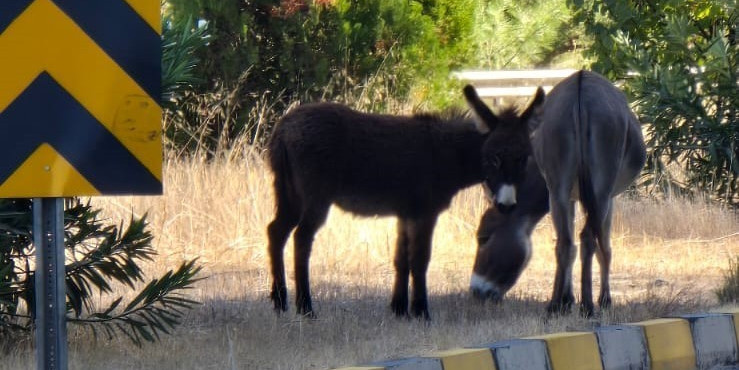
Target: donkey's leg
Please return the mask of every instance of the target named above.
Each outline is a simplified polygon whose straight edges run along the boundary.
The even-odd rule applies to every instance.
[[[313,202],[309,206],[304,209],[294,235],[294,254],[296,289],[296,299],[297,313],[309,316],[314,316],[311,298],[309,278],[309,261],[315,234],[325,221],[329,210],[330,202]]]
[[[591,316],[594,309],[592,290],[592,254],[596,252],[601,269],[601,286],[599,304],[603,308],[603,301],[606,305],[610,304],[609,274],[611,254],[610,245],[610,228],[612,209],[612,200],[610,196],[611,188],[605,187],[596,192],[596,199],[595,206],[587,210],[588,218],[582,236],[581,254],[582,264],[582,313],[587,316]]]
[[[580,254],[582,270],[581,271],[581,291],[582,295],[581,300],[581,314],[586,317],[592,316],[594,308],[592,293],[592,261],[593,255],[597,249],[595,237],[592,226],[587,221],[580,235]]]
[[[396,271],[391,303],[391,310],[398,316],[406,316],[408,313],[408,299],[409,265],[408,250],[409,242],[409,232],[408,222],[404,219],[398,217],[397,228],[397,233],[396,248],[394,260],[394,265]]]
[[[575,257],[575,247],[573,237],[574,202],[569,199],[569,192],[561,193],[559,197],[552,197],[550,202],[552,218],[557,236],[555,251],[557,264],[552,298],[547,307],[548,312],[553,313],[567,312],[574,301],[574,295],[572,291],[572,269]]]
[[[297,209],[293,209],[286,201],[280,201],[278,198],[278,204],[275,219],[269,224],[267,229],[269,242],[268,248],[271,264],[271,271],[273,280],[270,297],[274,304],[275,311],[287,311],[287,292],[283,252],[285,244],[290,233],[298,223]]]
[[[426,275],[431,255],[432,247],[432,237],[437,215],[433,214],[413,221],[411,224],[409,250],[410,271],[413,279],[412,291],[411,310],[412,314],[416,317],[422,317],[427,320],[430,319],[428,305]]]
[[[610,280],[610,272],[611,258],[612,254],[610,241],[613,203],[612,198],[609,202],[609,206],[602,225],[600,235],[598,235],[598,248],[596,251],[596,255],[600,266],[601,282],[600,293],[598,302],[601,309],[611,307]]]

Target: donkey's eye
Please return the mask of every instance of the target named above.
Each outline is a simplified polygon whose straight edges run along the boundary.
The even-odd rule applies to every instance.
[[[501,160],[499,156],[496,155],[491,158],[490,157],[489,164],[492,166],[496,168],[499,168],[501,164]]]

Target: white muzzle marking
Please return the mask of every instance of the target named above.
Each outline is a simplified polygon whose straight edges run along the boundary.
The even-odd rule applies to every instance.
[[[498,297],[502,297],[504,292],[499,285],[489,281],[484,277],[475,273],[473,273],[471,277],[470,286],[470,291],[476,291],[482,294],[482,295],[486,295]]]
[[[484,277],[475,273],[473,273],[471,277],[470,286],[470,290],[478,290],[482,292],[488,292],[494,289],[494,284],[490,282]]]
[[[516,190],[515,186],[508,184],[503,184],[498,191],[496,198],[496,202],[503,205],[507,206],[511,206],[516,204]]]

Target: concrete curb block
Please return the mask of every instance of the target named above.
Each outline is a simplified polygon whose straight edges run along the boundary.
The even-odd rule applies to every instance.
[[[732,315],[733,319],[737,343],[739,343],[739,308],[735,308],[735,309],[724,311],[723,313],[727,314]]]
[[[492,354],[489,350],[482,348],[459,348],[456,349],[441,351],[425,357],[435,358],[440,360],[443,368],[443,370],[467,370],[490,369],[496,369]]]
[[[419,357],[408,358],[374,363],[371,366],[378,366],[386,370],[443,370],[443,369],[440,359]]]
[[[565,332],[531,337],[524,339],[539,340],[543,340],[546,344],[551,370],[600,370],[602,367],[597,341],[595,334],[591,332]]]
[[[735,364],[739,361],[736,335],[732,315],[726,314],[695,314],[691,315],[680,316],[689,322],[696,356],[697,365],[699,369],[711,368],[717,365]]]
[[[595,333],[598,340],[599,350],[604,370],[631,369],[650,369],[650,359],[645,335],[643,330],[639,327],[627,325],[614,325],[596,328]]]
[[[599,327],[590,332],[567,332],[505,340],[482,345],[437,352],[426,356],[379,362],[363,366],[345,367],[336,370],[538,370],[600,369],[607,370],[634,369],[702,369],[739,369],[739,307],[720,313],[703,313],[656,319],[633,323]]]
[[[494,358],[497,370],[549,370],[550,366],[546,343],[540,340],[514,339],[487,344],[483,346],[491,351]]]
[[[647,345],[649,353],[651,365],[650,369],[672,369],[676,370],[681,369],[691,370],[695,368],[695,352],[693,346],[690,330],[690,326],[686,320],[673,318],[661,318],[629,324],[641,327],[647,340]]]

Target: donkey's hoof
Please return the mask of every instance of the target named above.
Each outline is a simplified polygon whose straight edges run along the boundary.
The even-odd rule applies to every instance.
[[[300,316],[304,318],[314,320],[318,318],[317,315],[314,310],[304,311],[298,310],[297,313]]]
[[[391,309],[395,316],[400,317],[409,317],[408,312],[407,306],[403,307],[404,306],[397,306],[393,304],[391,304]]]
[[[408,316],[408,301],[407,297],[405,298],[401,297],[397,297],[393,296],[390,306],[394,314],[399,317]]]
[[[274,311],[277,315],[280,315],[286,312],[287,311],[287,307],[285,306],[279,306],[275,304]]]
[[[594,305],[591,303],[582,303],[580,306],[580,315],[585,318],[590,318],[593,316],[594,312]]]
[[[271,301],[272,300],[274,307],[274,309],[277,313],[286,312],[288,308],[288,304],[286,296],[286,290],[282,295],[274,291],[273,291],[270,296]]]
[[[413,316],[417,318],[421,318],[426,320],[430,320],[430,316],[427,302],[414,302],[412,305],[412,310]]]
[[[612,305],[612,301],[610,296],[606,296],[604,297],[600,297],[598,301],[599,305],[601,309],[609,309]]]
[[[287,311],[288,307],[287,302],[285,301],[274,301],[274,311],[276,311],[278,313],[282,313]]]
[[[312,307],[312,303],[308,300],[309,301],[304,301],[296,304],[297,306],[297,314],[300,315],[308,317],[311,316],[316,316]]]
[[[562,315],[571,312],[571,303],[563,302],[559,302],[551,301],[547,306],[547,311],[549,314]]]

